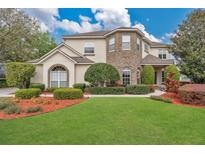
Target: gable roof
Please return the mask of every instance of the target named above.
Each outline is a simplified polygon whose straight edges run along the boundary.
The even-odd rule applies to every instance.
[[[50,57],[54,54],[58,52],[75,63],[79,63],[82,64],[86,63],[86,64],[90,63],[94,63],[93,61],[84,56],[80,53],[74,49],[63,42],[63,43],[60,44],[49,52],[41,57],[41,58],[29,61],[28,62],[32,63],[39,64]],[[70,56],[66,53],[59,49],[62,46],[64,46],[70,50],[78,55],[77,57],[72,57]]]
[[[142,65],[167,65],[174,64],[174,60],[171,59],[163,60],[157,57],[150,54],[149,54],[144,58],[142,59],[141,64]]]

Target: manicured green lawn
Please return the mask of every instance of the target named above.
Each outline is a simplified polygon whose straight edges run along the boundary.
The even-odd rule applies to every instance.
[[[159,102],[145,98],[92,98],[83,103],[54,112],[26,118],[10,120],[0,120],[0,144],[205,144],[205,109],[201,109],[181,106]]]

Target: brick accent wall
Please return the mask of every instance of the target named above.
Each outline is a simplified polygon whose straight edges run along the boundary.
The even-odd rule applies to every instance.
[[[136,32],[117,32],[111,35],[106,38],[106,55],[107,63],[112,65],[119,71],[121,79],[120,83],[122,84],[122,71],[125,69],[130,69],[131,71],[131,84],[137,84],[137,69],[140,68],[140,63],[142,59],[142,41],[140,41],[140,50],[137,50],[137,36],[141,40],[140,36],[138,36]],[[122,50],[122,35],[130,35],[131,41],[130,39],[131,45],[131,50]],[[115,51],[111,52],[110,53],[108,49],[109,43],[109,39],[111,38],[114,37],[115,39]]]

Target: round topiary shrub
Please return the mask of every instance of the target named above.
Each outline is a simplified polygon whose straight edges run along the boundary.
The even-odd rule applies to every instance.
[[[91,65],[87,70],[84,77],[85,81],[86,81],[94,85],[103,86],[107,83],[111,82],[112,81],[116,81],[120,80],[120,76],[119,73],[116,68],[109,64],[103,63],[98,63]]]
[[[45,89],[45,84],[38,83],[34,83],[30,85],[30,88],[38,88],[42,90],[40,91],[44,91]]]
[[[147,65],[143,67],[142,76],[142,83],[145,84],[154,84],[154,70],[153,66],[149,65]]]
[[[16,91],[15,93],[15,97],[22,99],[29,99],[35,97],[39,97],[40,93],[41,95],[41,90],[38,88],[30,88],[28,89],[21,89]]]
[[[54,98],[59,100],[64,99],[75,99],[83,97],[83,93],[81,89],[69,88],[61,88],[54,90],[53,95],[54,93]]]
[[[174,73],[173,80],[177,80],[177,82],[180,78],[180,73],[176,66],[177,65],[170,65],[166,67],[165,72],[165,79],[168,77],[169,73]]]

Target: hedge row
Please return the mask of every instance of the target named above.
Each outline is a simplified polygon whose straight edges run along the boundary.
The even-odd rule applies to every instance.
[[[73,86],[73,88],[80,89],[84,92],[85,88],[86,88],[86,84],[84,83],[75,83]]]
[[[128,85],[125,87],[92,87],[87,89],[87,91],[91,93],[92,94],[126,94],[124,93],[131,94],[147,94],[153,91],[152,86],[148,85],[145,85],[140,84],[136,85]]]
[[[41,90],[38,88],[31,88],[29,89],[21,89],[16,91],[15,94],[16,97],[22,99],[29,99],[35,97],[39,97],[40,93],[41,95]]]
[[[89,87],[89,92],[92,94],[124,94],[125,92],[125,88],[123,87],[91,87],[90,89]]]
[[[53,95],[54,93],[54,98],[59,100],[64,99],[75,99],[83,97],[83,93],[81,89],[69,88],[61,88],[54,90]]]
[[[8,87],[6,80],[7,79],[0,79],[0,88],[4,88]]]
[[[40,91],[44,91],[45,89],[45,84],[38,83],[34,83],[30,85],[30,88],[38,88],[42,90]]]

